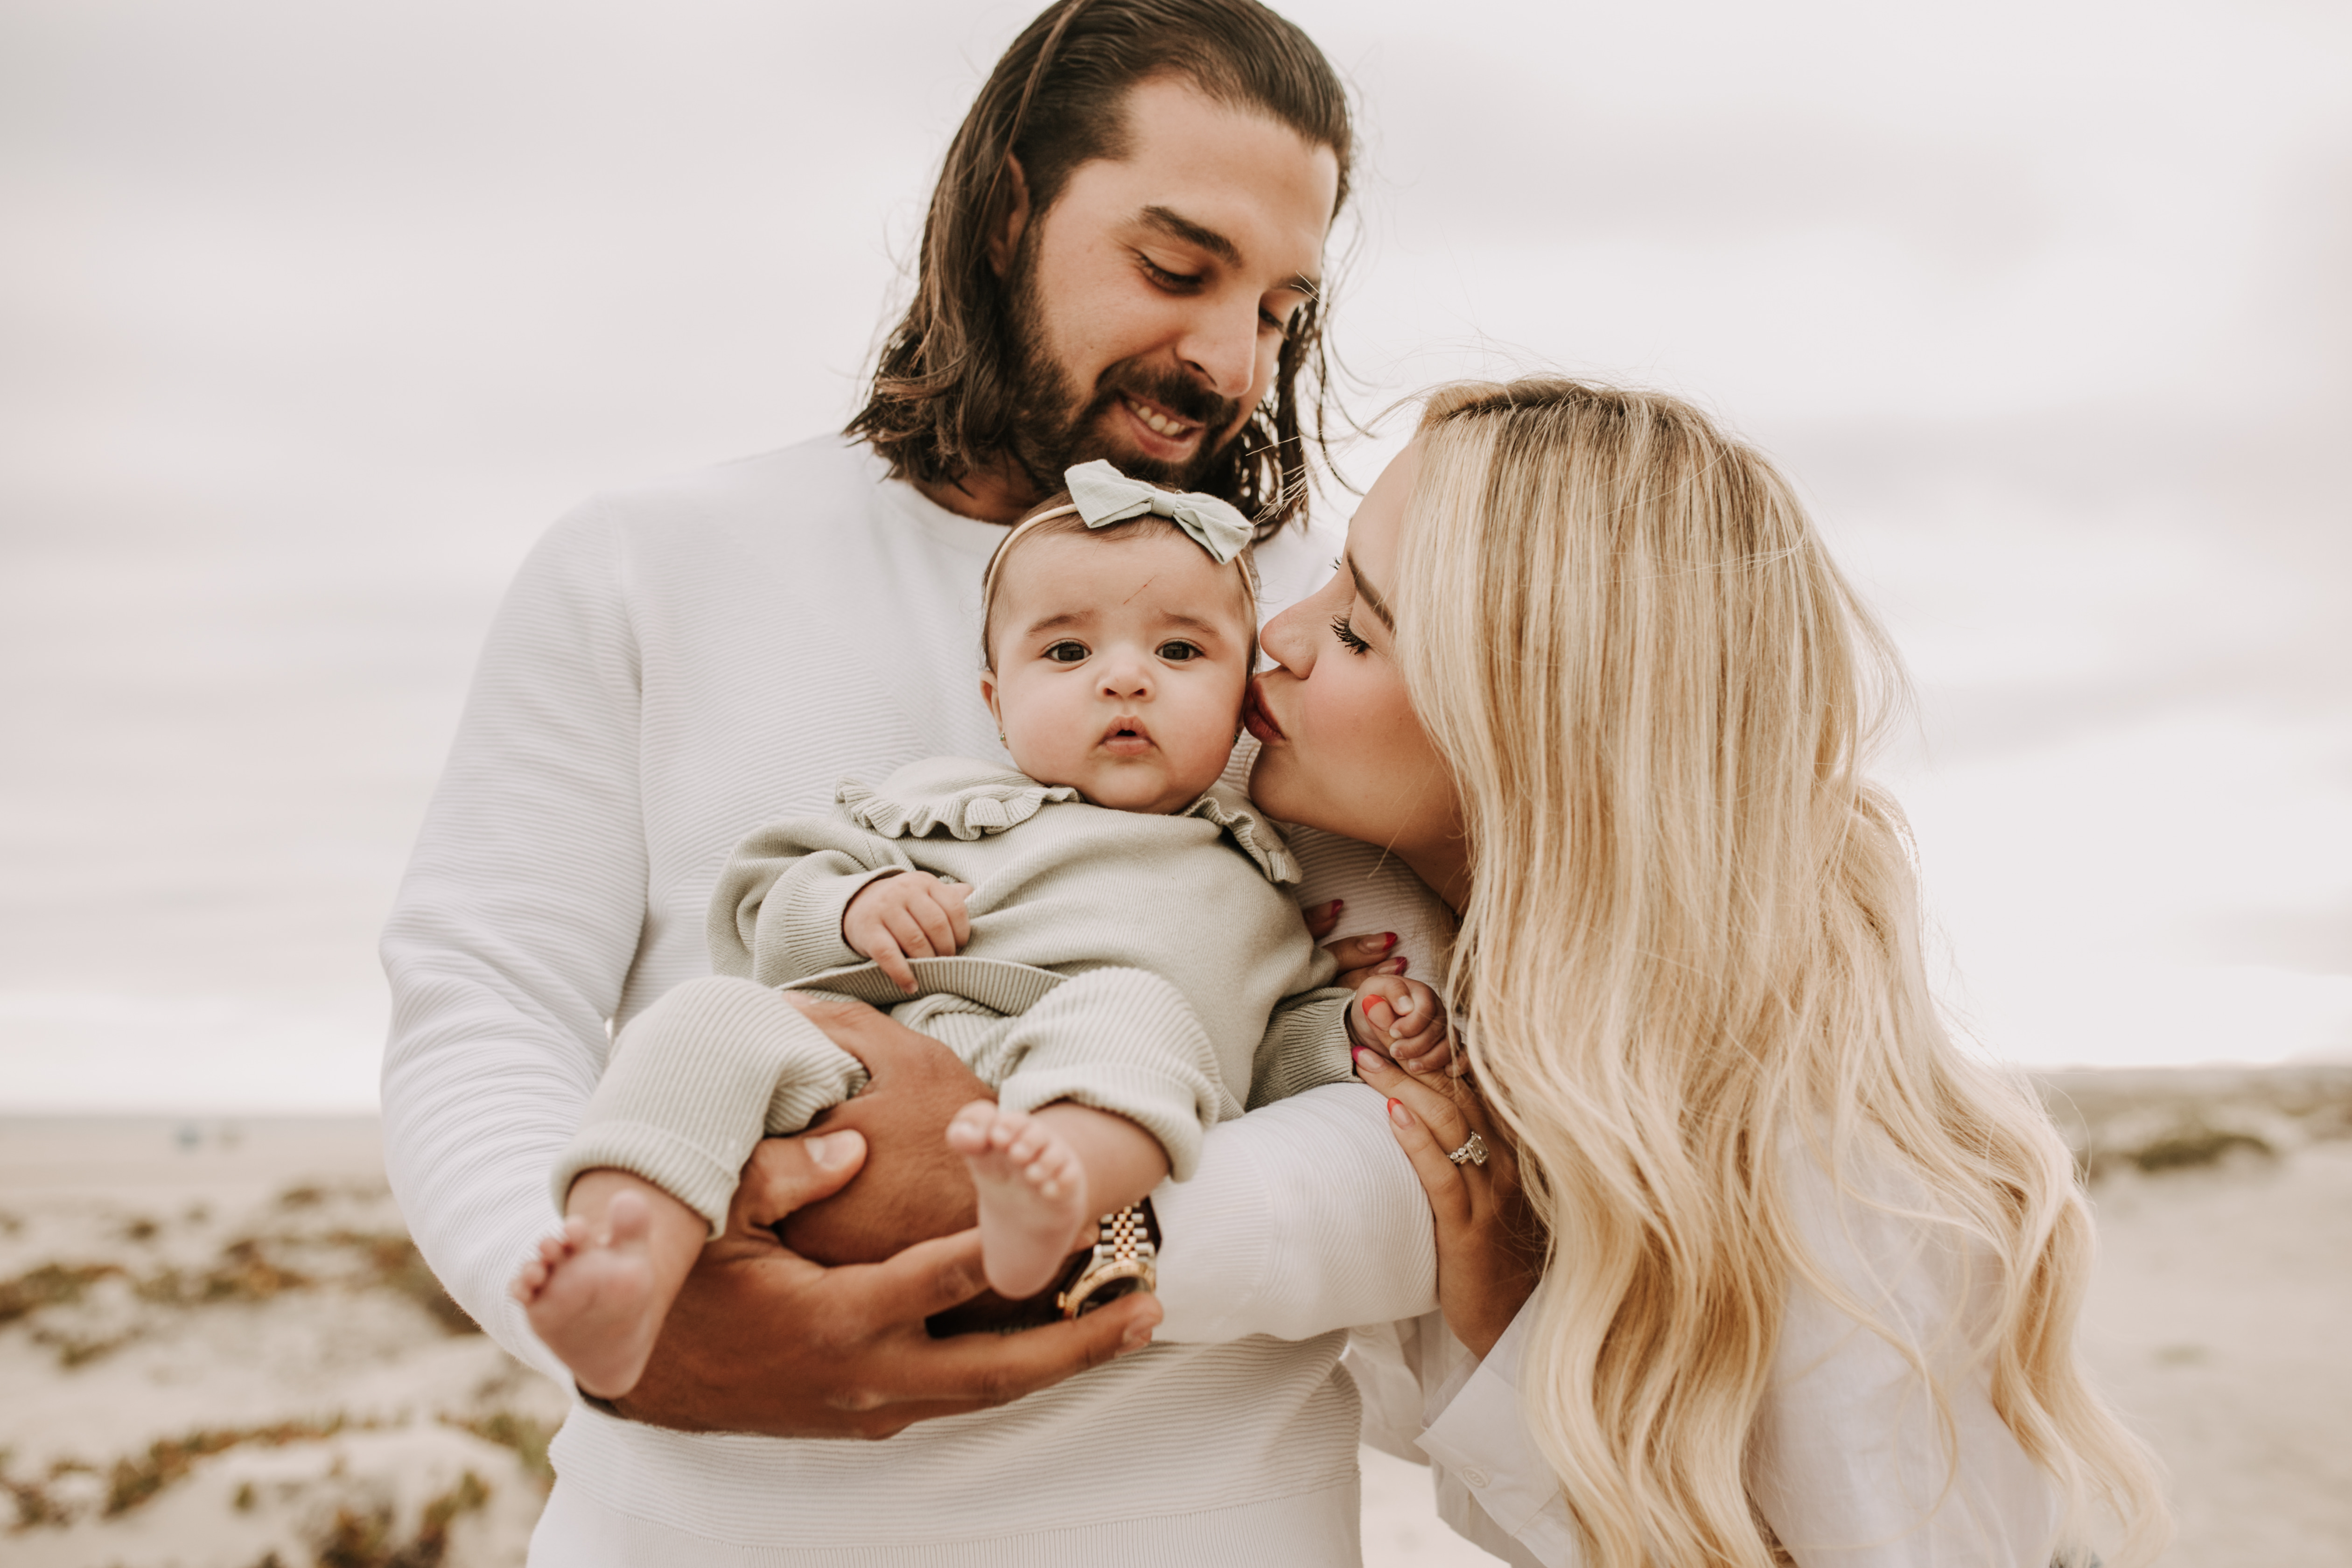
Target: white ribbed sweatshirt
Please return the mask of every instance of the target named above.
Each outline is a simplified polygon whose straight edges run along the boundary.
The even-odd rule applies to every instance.
[[[501,608],[382,947],[394,1003],[383,1094],[390,1177],[421,1249],[453,1294],[508,1350],[562,1377],[505,1289],[529,1247],[555,1225],[545,1184],[603,1068],[607,1031],[682,981],[707,973],[705,905],[730,847],[760,822],[824,809],[841,777],[877,778],[920,756],[1003,756],[978,694],[980,573],[1001,531],[934,507],[858,447],[827,438],[585,505],[557,524],[530,557]],[[1343,1326],[1414,1317],[1434,1304],[1428,1208],[1368,1089],[1333,1085],[1212,1129],[1194,1180],[1162,1190],[1161,1344],[996,1412],[921,1424],[886,1444],[792,1442],[663,1433],[575,1408],[554,1449],[560,1479],[537,1560],[607,1563],[720,1562],[784,1565],[1219,1562],[1225,1564],[1355,1563],[1357,1400],[1335,1364]],[[1357,847],[1308,837],[1302,899],[1348,898],[1347,931],[1392,929],[1430,953],[1412,880]],[[1269,614],[1294,601],[1328,572],[1336,541],[1292,533],[1259,552]]]

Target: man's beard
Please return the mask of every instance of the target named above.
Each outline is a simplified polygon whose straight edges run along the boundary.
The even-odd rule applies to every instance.
[[[1126,475],[1180,489],[1198,489],[1202,477],[1228,463],[1243,434],[1239,428],[1221,445],[1211,445],[1218,432],[1235,426],[1242,406],[1173,368],[1154,368],[1132,360],[1118,362],[1103,372],[1091,392],[1076,387],[1045,347],[1045,304],[1035,281],[1034,259],[1025,244],[1016,257],[1008,321],[1013,416],[1008,439],[1011,455],[1039,490],[1049,494],[1065,488],[1064,472],[1073,465],[1107,457]],[[1204,427],[1201,446],[1188,460],[1169,463],[1129,449],[1111,449],[1101,428],[1125,393]]]

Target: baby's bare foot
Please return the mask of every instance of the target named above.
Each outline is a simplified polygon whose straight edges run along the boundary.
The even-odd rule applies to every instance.
[[[1050,1285],[1070,1253],[1083,1224],[1092,1217],[1086,1167],[1067,1142],[1042,1120],[978,1100],[961,1110],[947,1129],[950,1145],[965,1157],[976,1187],[984,1273],[991,1289],[1008,1299],[1024,1300]]]
[[[563,1235],[541,1240],[538,1258],[527,1262],[511,1288],[538,1335],[572,1369],[582,1390],[604,1398],[619,1397],[634,1387],[647,1362],[670,1303],[657,1289],[649,1240],[651,1214],[643,1196],[624,1191],[611,1198],[602,1235],[583,1216],[568,1217]]]

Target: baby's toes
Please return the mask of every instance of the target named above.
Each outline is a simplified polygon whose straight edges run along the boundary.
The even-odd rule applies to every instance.
[[[1060,1196],[1062,1189],[1059,1163],[1049,1157],[1034,1160],[1024,1168],[1023,1176],[1025,1183],[1044,1197],[1050,1199]]]
[[[951,1146],[967,1154],[976,1154],[985,1152],[989,1146],[998,1116],[998,1108],[991,1101],[981,1100],[970,1103],[959,1110],[949,1125],[948,1137]]]

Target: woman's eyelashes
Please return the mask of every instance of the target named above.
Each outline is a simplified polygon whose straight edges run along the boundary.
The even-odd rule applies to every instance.
[[[1334,636],[1350,654],[1361,654],[1369,651],[1370,645],[1353,630],[1349,615],[1342,614],[1332,617],[1330,625]]]

